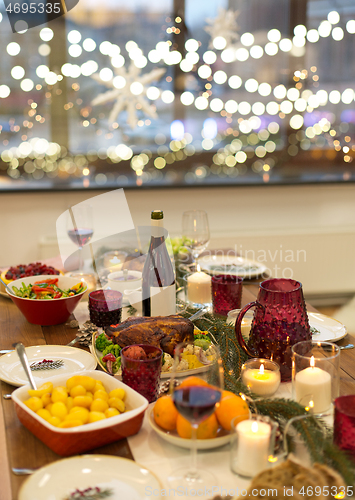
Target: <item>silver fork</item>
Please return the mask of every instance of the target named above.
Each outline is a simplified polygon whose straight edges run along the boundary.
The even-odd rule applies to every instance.
[[[20,476],[25,475],[29,475],[34,473],[38,469],[28,468],[12,468],[12,472],[16,475]]]

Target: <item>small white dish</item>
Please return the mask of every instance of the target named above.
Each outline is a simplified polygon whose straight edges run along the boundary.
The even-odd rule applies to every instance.
[[[134,271],[128,270],[127,272],[121,271],[117,271],[109,274],[107,278],[108,281],[107,284],[112,290],[120,291],[125,296],[126,291],[135,290],[142,287],[142,273],[138,271]]]
[[[342,323],[337,320],[325,315],[318,313],[312,312],[308,312],[308,316],[310,327],[316,328],[319,332],[312,335],[312,339],[315,341],[321,341],[336,342],[342,339],[347,335],[347,331],[346,327]]]
[[[171,444],[187,449],[191,449],[192,441],[189,439],[180,438],[175,431],[166,431],[159,427],[155,422],[153,412],[154,405],[151,405],[147,410],[147,415],[148,421],[152,429],[163,439]],[[232,434],[229,432],[224,430],[220,430],[217,437],[209,439],[196,439],[196,445],[198,450],[204,450],[213,449],[228,444],[232,438]]]
[[[110,500],[141,500],[146,497],[146,491],[161,491],[163,487],[158,478],[149,470],[134,461],[119,457],[103,455],[83,455],[57,461],[41,468],[28,478],[22,486],[19,495],[19,500],[69,500],[70,496],[76,489],[83,490],[90,487],[98,487],[102,490],[111,490],[112,494],[106,498]]]
[[[69,374],[95,369],[97,365],[95,357],[86,351],[74,347],[54,345],[42,345],[36,346],[26,347],[26,353],[29,360],[29,364],[47,359],[54,360],[64,360],[64,365],[58,368],[47,370],[40,370],[32,371],[33,376],[38,386],[39,386],[52,376]],[[0,357],[0,380],[18,387],[28,384],[28,380],[23,369],[16,351],[13,351]]]

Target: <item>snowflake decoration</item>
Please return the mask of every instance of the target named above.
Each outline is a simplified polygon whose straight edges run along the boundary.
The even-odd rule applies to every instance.
[[[219,9],[219,15],[214,19],[205,19],[210,26],[205,27],[205,31],[210,34],[211,40],[209,45],[212,49],[214,47],[213,42],[217,37],[225,38],[226,42],[226,46],[224,47],[229,47],[239,38],[237,33],[238,25],[236,20],[240,12],[229,10],[223,9]]]
[[[121,112],[126,109],[128,115],[127,122],[133,130],[138,122],[137,110],[138,108],[148,116],[155,119],[158,117],[154,107],[146,100],[147,85],[154,81],[158,81],[162,77],[166,70],[156,68],[148,73],[142,74],[140,69],[132,62],[127,70],[123,67],[114,69],[115,75],[121,77],[126,81],[122,88],[116,88],[114,83],[115,77],[108,81],[104,81],[97,72],[91,77],[101,84],[111,89],[99,95],[91,101],[92,106],[106,103],[110,101],[116,101],[110,113],[108,121],[111,125]]]

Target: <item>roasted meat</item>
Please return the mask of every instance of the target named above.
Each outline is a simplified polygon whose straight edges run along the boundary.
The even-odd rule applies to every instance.
[[[179,343],[187,341],[193,341],[193,337],[194,326],[191,321],[178,315],[171,316],[143,317],[134,317],[130,318],[118,325],[106,328],[106,334],[112,338],[112,341],[122,347],[134,344],[149,344],[160,348],[165,352],[173,356],[175,347]]]

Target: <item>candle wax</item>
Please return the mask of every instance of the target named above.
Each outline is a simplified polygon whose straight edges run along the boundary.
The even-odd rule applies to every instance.
[[[252,419],[239,422],[236,427],[237,439],[237,446],[236,453],[232,460],[232,467],[234,471],[243,476],[251,477],[268,467],[268,460],[271,432],[271,426],[264,422],[253,420]]]
[[[187,297],[188,301],[195,303],[203,304],[207,303],[211,303],[212,299],[211,294],[211,277],[207,274],[203,272],[197,272],[187,277]]]
[[[276,392],[280,384],[280,372],[265,369],[262,374],[259,369],[244,369],[242,376],[242,380],[245,385],[254,393],[261,396],[270,396]]]
[[[313,403],[313,411],[316,413],[321,413],[329,409],[331,405],[331,377],[329,373],[317,367],[309,367],[297,373],[295,377],[295,386],[296,400],[306,406],[309,406],[311,400]]]

